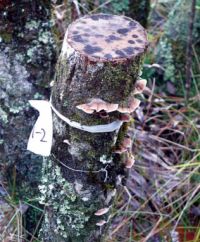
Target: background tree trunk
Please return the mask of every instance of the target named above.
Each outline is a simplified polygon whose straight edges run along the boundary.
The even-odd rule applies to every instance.
[[[86,17],[80,19],[70,26],[64,40],[61,54],[58,63],[55,83],[52,92],[52,106],[60,113],[71,120],[87,126],[92,126],[103,125],[113,122],[122,123],[121,128],[112,132],[92,133],[71,127],[64,122],[54,113],[53,117],[54,125],[54,140],[51,158],[45,158],[43,165],[43,176],[40,190],[42,194],[40,202],[46,205],[46,213],[40,236],[45,241],[78,241],[100,241],[102,230],[96,224],[103,220],[108,221],[109,213],[99,216],[94,216],[97,210],[111,207],[113,198],[117,184],[124,184],[127,173],[126,162],[128,151],[126,146],[126,152],[118,155],[117,150],[121,149],[125,136],[129,140],[128,128],[131,122],[127,123],[122,122],[124,114],[120,113],[118,109],[110,113],[106,112],[105,107],[89,114],[77,108],[78,105],[101,99],[108,104],[117,104],[121,107],[130,107],[133,99],[133,91],[147,46],[146,34],[142,26],[126,17],[114,17],[110,15],[99,14]]]
[[[5,192],[5,187],[10,194],[12,199],[16,203],[21,199],[26,199],[26,202],[30,197],[34,201],[34,196],[38,194],[38,183],[40,179],[41,172],[42,158],[26,151],[27,140],[35,118],[33,111],[29,106],[28,99],[49,98],[49,84],[53,74],[56,54],[54,40],[51,30],[52,24],[50,20],[51,16],[50,5],[47,1],[39,0],[29,1],[21,0],[11,1],[7,0],[0,3],[0,184],[5,184],[3,189],[0,185],[0,199],[9,195]],[[34,225],[29,221],[28,227],[34,229]],[[9,184],[9,190],[5,183]],[[8,224],[9,220],[4,224]]]

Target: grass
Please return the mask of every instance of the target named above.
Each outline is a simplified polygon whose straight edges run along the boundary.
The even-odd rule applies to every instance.
[[[113,214],[113,220],[110,235],[113,239],[112,241],[156,241],[156,237],[163,241],[172,241],[171,232],[176,231],[183,242],[190,241],[187,239],[192,237],[192,241],[200,241],[199,215],[192,212],[200,206],[200,187],[199,183],[200,175],[200,132],[198,124],[198,100],[194,101],[192,97],[187,108],[185,107],[184,98],[175,98],[153,95],[151,102],[151,109],[147,110],[149,103],[146,97],[144,104],[140,109],[140,115],[148,112],[148,117],[142,122],[136,117],[136,130],[135,145],[133,152],[138,154],[134,168],[131,172],[127,185],[131,199],[123,192],[124,195],[119,196],[119,200],[124,200],[116,203],[116,213]],[[131,228],[125,232],[123,240],[121,237],[126,226]],[[136,200],[139,205],[136,210],[134,206]],[[159,103],[155,100],[159,98],[162,102]],[[137,178],[135,172],[137,170]],[[116,226],[116,218],[118,222]]]

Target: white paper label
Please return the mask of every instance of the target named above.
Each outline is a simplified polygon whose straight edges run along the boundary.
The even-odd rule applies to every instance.
[[[39,111],[39,116],[34,126],[30,135],[27,147],[27,150],[34,152],[32,153],[38,154],[44,156],[49,156],[51,152],[52,141],[53,131],[52,116],[52,112],[51,107],[48,101],[40,100],[31,100],[29,101],[30,105]]]

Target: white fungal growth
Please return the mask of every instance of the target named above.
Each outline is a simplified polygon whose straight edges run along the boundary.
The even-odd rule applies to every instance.
[[[106,214],[109,210],[110,208],[109,207],[105,207],[105,208],[100,209],[97,211],[95,213],[96,216],[100,216]]]
[[[70,140],[65,139],[64,141],[63,139],[63,143],[65,143],[69,145],[71,145],[69,141]]]
[[[100,162],[104,164],[108,164],[112,162],[112,157],[109,159],[108,160],[106,155],[102,155],[100,158]]]

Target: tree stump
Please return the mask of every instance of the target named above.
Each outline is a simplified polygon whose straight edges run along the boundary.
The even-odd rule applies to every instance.
[[[117,185],[123,184],[128,170],[134,162],[131,152],[131,137],[127,131],[131,121],[130,114],[138,107],[139,101],[133,96],[144,88],[142,81],[136,84],[144,55],[148,45],[145,31],[139,23],[127,17],[102,14],[96,14],[79,19],[70,25],[66,33],[60,57],[58,63],[55,81],[52,91],[51,101],[53,110],[54,134],[53,148],[51,157],[45,159],[42,183],[40,189],[42,193],[41,202],[47,206],[44,222],[40,234],[44,241],[100,241],[102,231],[105,231]],[[68,118],[68,124],[61,119],[59,113]]]

